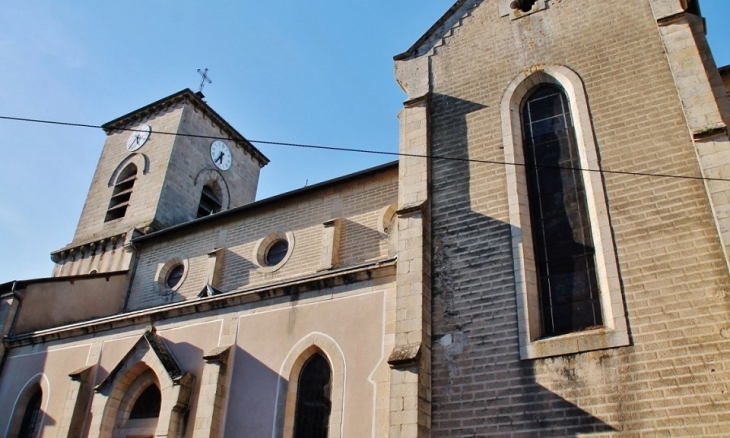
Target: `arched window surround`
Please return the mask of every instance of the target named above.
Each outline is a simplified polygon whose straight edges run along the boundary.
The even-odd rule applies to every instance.
[[[177,361],[162,339],[157,335],[155,327],[149,327],[134,346],[94,390],[91,406],[91,421],[88,438],[115,438],[114,433],[120,411],[127,416],[137,398],[151,382],[157,384],[161,394],[160,413],[156,420],[154,436],[180,437],[182,433],[184,415],[188,408],[194,380],[194,376],[180,369]]]
[[[533,247],[526,176],[524,166],[506,165],[505,169],[508,194],[520,346],[520,357],[525,360],[629,345],[629,337],[612,234],[601,172],[581,171],[585,188],[588,211],[595,251],[596,270],[604,326],[599,329],[587,330],[549,338],[542,338],[541,314]],[[522,125],[522,103],[531,91],[542,84],[551,84],[563,89],[568,99],[581,167],[585,169],[601,169],[584,85],[579,75],[565,66],[536,66],[526,73],[522,73],[508,85],[501,104],[503,143],[506,163],[524,164]]]
[[[40,437],[50,397],[50,387],[48,379],[44,374],[39,373],[29,379],[20,392],[13,406],[13,414],[3,436],[18,436],[27,406],[35,392],[40,389],[42,396],[40,410],[40,416],[36,422],[35,435]]]
[[[344,398],[346,387],[346,366],[343,353],[338,344],[330,337],[323,333],[313,332],[303,338],[289,351],[280,370],[278,384],[272,437],[293,438],[294,423],[299,377],[303,366],[313,355],[319,353],[329,362],[331,371],[331,409],[329,421],[329,438],[342,438],[344,428]]]

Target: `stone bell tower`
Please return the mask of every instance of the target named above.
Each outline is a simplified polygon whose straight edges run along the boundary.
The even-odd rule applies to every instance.
[[[134,234],[149,233],[252,202],[255,198],[260,169],[270,161],[210,107],[203,99],[203,95],[186,89],[102,125],[107,136],[73,240],[69,245],[52,253],[51,258],[56,263],[53,276],[67,276],[116,271],[130,269],[131,251],[123,250]]]

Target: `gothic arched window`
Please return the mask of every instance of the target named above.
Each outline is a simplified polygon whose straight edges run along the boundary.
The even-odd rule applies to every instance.
[[[310,357],[304,365],[299,376],[296,402],[294,428],[294,438],[327,438],[330,413],[331,409],[331,370],[328,362],[321,354],[317,353]]]
[[[159,389],[155,384],[151,384],[142,392],[135,402],[130,413],[129,419],[155,418],[159,417],[161,404],[161,394]]]
[[[529,95],[523,105],[522,115],[524,140],[524,152],[535,265],[537,274],[542,320],[542,336],[555,336],[602,325],[602,319],[593,240],[580,161],[567,97],[562,89],[551,85],[542,85]]]
[[[42,397],[42,391],[40,387],[37,387],[34,391],[26,405],[19,431],[18,438],[30,438],[37,435],[38,422],[40,418]]]
[[[137,170],[136,165],[130,163],[122,170],[116,180],[105,218],[105,222],[107,222],[124,217],[131,197],[133,187],[136,180]]]

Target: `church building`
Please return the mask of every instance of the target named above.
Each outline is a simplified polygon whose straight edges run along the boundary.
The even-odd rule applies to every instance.
[[[52,277],[0,283],[0,435],[8,437],[245,437],[329,438],[729,436],[730,421],[730,69],[714,65],[698,0],[635,0],[616,2],[565,0],[458,0],[417,42],[395,58],[395,78],[405,93],[400,119],[399,160],[266,199],[256,200],[259,173],[270,161],[196,93],[185,89],[104,124],[106,139],[72,242],[51,252],[54,268]]]

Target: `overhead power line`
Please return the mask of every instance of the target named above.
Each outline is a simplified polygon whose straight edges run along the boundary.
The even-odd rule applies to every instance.
[[[367,149],[349,148],[309,144],[246,139],[249,143],[294,147],[342,152],[348,152],[399,157],[410,157],[463,162],[499,165],[506,165],[524,167],[532,167],[550,169],[572,170],[608,174],[636,176],[693,180],[730,182],[730,178],[719,178],[659,173],[638,172],[563,166],[553,166],[533,165],[495,160],[488,160],[432,155],[410,154],[406,153],[381,151]],[[102,129],[102,125],[97,125],[37,119],[4,116],[0,116],[0,120],[6,120],[55,125],[86,128]],[[228,137],[158,131],[151,130],[150,134],[156,134],[218,140],[236,141],[235,139]],[[133,128],[113,128],[122,131],[137,131]]]

